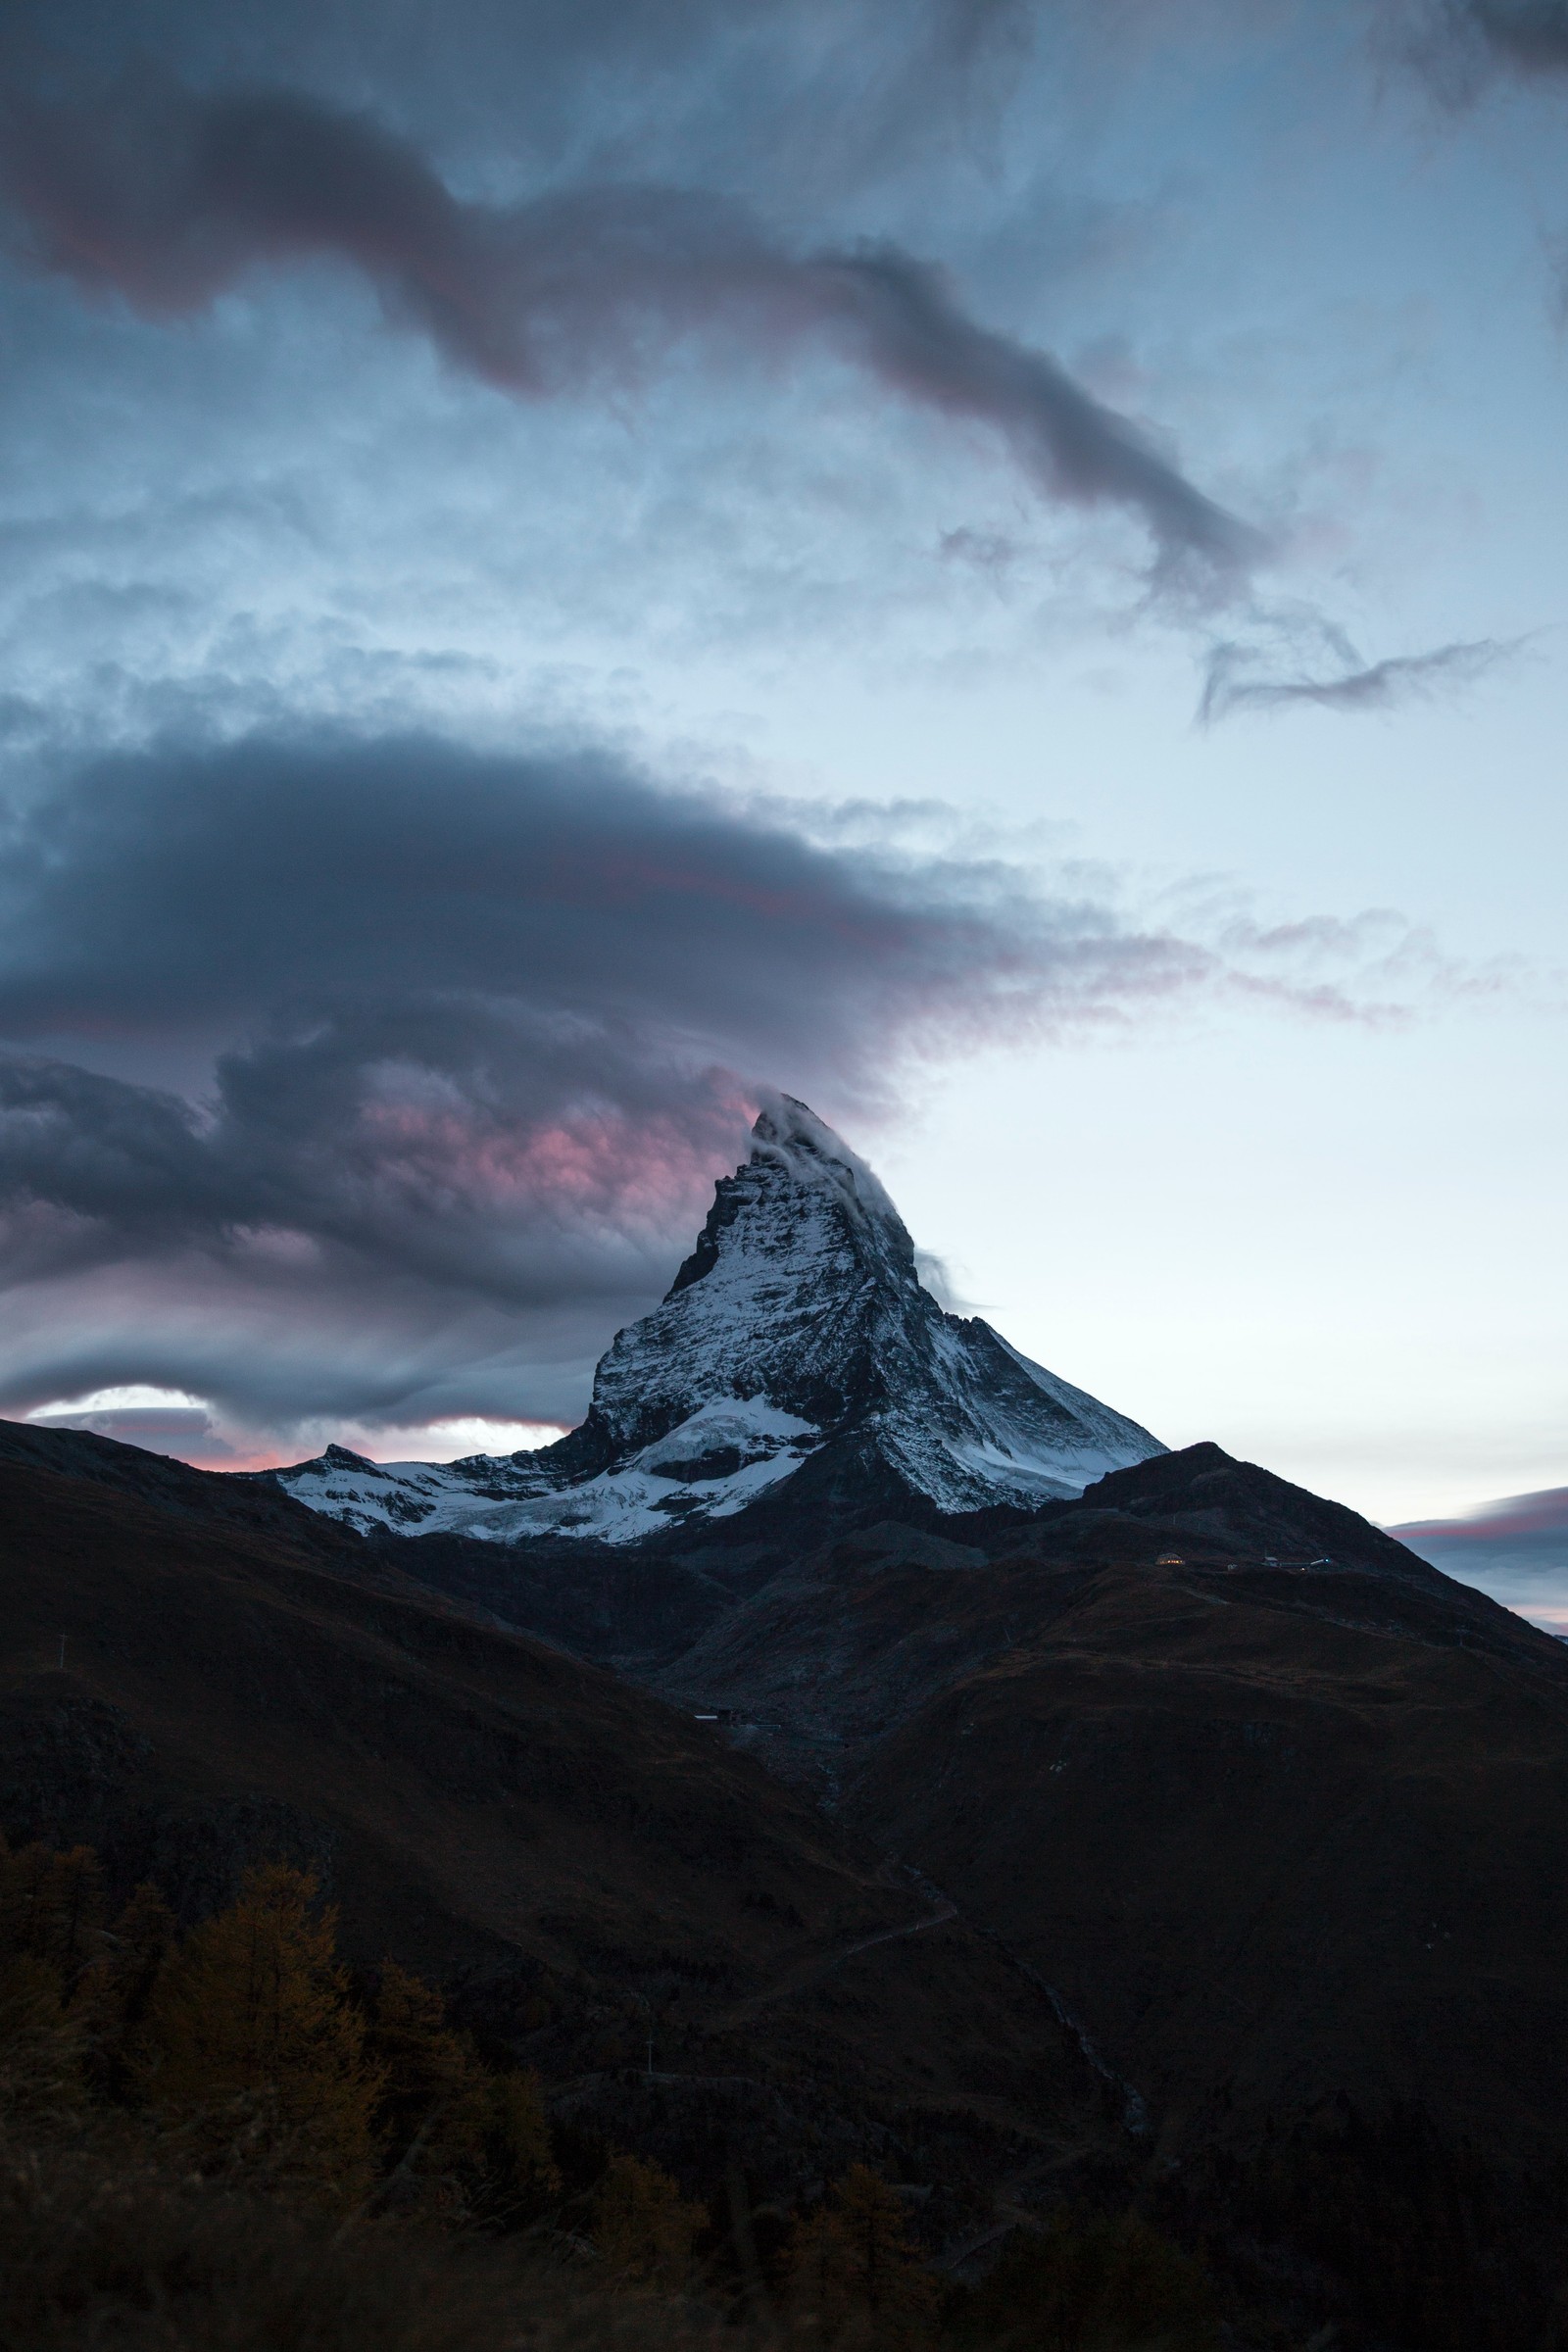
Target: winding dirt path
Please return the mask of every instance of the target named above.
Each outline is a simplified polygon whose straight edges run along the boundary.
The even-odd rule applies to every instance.
[[[944,1925],[957,1917],[957,1907],[943,1897],[929,1916],[857,1939],[834,1952],[788,1968],[773,1984],[728,2008],[711,2022],[718,2027],[730,2027],[745,2021],[760,2008],[819,1983],[855,1956],[884,1942],[907,1937]]]

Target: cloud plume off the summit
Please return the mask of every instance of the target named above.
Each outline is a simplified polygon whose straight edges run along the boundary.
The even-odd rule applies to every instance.
[[[258,91],[204,97],[146,74],[97,105],[42,103],[14,90],[0,112],[5,190],[27,223],[34,258],[90,290],[117,291],[151,318],[199,311],[255,266],[331,254],[355,265],[378,287],[392,317],[427,334],[453,364],[513,394],[533,398],[635,375],[674,340],[694,333],[737,337],[753,352],[775,353],[814,343],[858,364],[886,390],[929,411],[995,430],[1032,484],[1054,500],[1127,508],[1147,524],[1166,569],[1233,572],[1261,552],[1261,537],[1203,495],[1137,426],[1089,395],[1052,357],[976,322],[938,271],[886,240],[797,254],[732,199],[670,186],[579,186],[508,207],[460,201],[412,145],[372,121],[293,92]]]

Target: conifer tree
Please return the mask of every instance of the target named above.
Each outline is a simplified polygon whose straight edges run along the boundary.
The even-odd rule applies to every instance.
[[[789,2287],[800,2311],[813,2316],[818,2330],[829,2339],[871,2326],[879,2340],[900,2343],[925,2335],[934,2324],[938,2299],[935,2283],[919,2263],[917,2251],[907,2236],[903,2206],[895,2191],[865,2165],[852,2166],[827,2202],[798,2228],[787,2260]]]
[[[593,2239],[616,2279],[673,2294],[689,2284],[696,2240],[710,2223],[706,2207],[682,2198],[678,2183],[659,2166],[622,2154],[612,2159],[596,2192],[593,2211]]]
[[[497,2222],[513,2227],[538,2219],[561,2195],[562,2178],[553,2154],[549,2120],[537,2076],[530,2071],[509,2070],[490,2079],[483,2148],[484,2176],[482,2195],[485,2211]]]
[[[402,2210],[418,2206],[455,2214],[465,2203],[464,2174],[478,2172],[489,2115],[489,2083],[467,2041],[447,2025],[443,1999],[435,1987],[389,1960],[382,1967],[365,2050],[381,2082],[373,2121],[379,2152],[391,2169],[390,2201]]]
[[[0,1838],[0,2099],[12,2115],[61,2119],[74,2112],[84,2096],[84,2062],[101,2034],[105,1965],[100,1873],[95,1855],[83,1846],[62,1854],[36,1842],[15,1853]]]
[[[98,1979],[92,2071],[95,2085],[115,2101],[124,2101],[133,2084],[132,2054],[137,2047],[153,1993],[164,1965],[178,1938],[174,1916],[160,1890],[148,1881],[136,1888],[106,1938],[108,1957]]]
[[[333,1913],[312,1914],[317,1881],[283,1864],[247,1872],[236,1904],[197,1927],[165,1962],[149,1998],[135,2072],[143,2097],[167,2125],[180,2129],[200,2163],[260,2170],[285,2190],[332,2204],[353,2203],[367,2186],[370,2165],[370,2114],[380,2081],[364,2056],[364,2022],[347,2000],[344,1973],[335,1960]]]
[[[83,2097],[83,2029],[66,2008],[59,1970],[29,1953],[12,1953],[0,1959],[0,2111],[9,2122],[62,2122],[74,2115]]]
[[[67,1995],[83,1970],[103,1958],[103,1902],[101,1874],[96,1855],[83,1845],[62,1853],[35,1842],[18,1852],[0,1847],[0,1953],[31,1956],[57,1970]]]
[[[159,1976],[176,1941],[178,1933],[174,1916],[161,1891],[151,1882],[143,1882],[135,1890],[115,1923],[111,1937],[111,1972],[116,1994],[126,2028],[137,2029],[145,2016]]]

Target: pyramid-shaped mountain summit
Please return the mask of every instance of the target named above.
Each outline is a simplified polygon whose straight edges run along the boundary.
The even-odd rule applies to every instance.
[[[618,1544],[657,1542],[683,1528],[750,1515],[756,1505],[811,1504],[837,1516],[960,1514],[1000,1504],[1022,1508],[1077,1494],[1093,1480],[1166,1450],[1148,1431],[1024,1357],[983,1320],[950,1314],[920,1283],[911,1237],[871,1169],[803,1103],[780,1096],[755,1121],[749,1161],[718,1184],[707,1222],[660,1307],[619,1334],[599,1363],[587,1419],[558,1444],[538,1451],[443,1464],[373,1464],[341,1448],[273,1476],[301,1501],[368,1532],[451,1533],[505,1543],[574,1536]]]

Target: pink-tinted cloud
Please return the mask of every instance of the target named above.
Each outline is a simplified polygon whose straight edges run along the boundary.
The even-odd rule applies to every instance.
[[[1491,1551],[1501,1545],[1540,1539],[1561,1551],[1568,1563],[1568,1491],[1567,1487],[1502,1498],[1455,1519],[1410,1523],[1391,1531],[1418,1551],[1425,1543],[1436,1543],[1449,1549],[1466,1546]]]
[[[808,836],[787,811],[662,786],[591,749],[486,758],[448,742],[288,737],[103,759],[0,811],[0,1410],[143,1381],[212,1402],[252,1434],[334,1414],[369,1426],[475,1414],[570,1419],[585,1368],[615,1327],[663,1289],[717,1173],[739,1155],[761,1090],[776,1083],[865,1116],[894,1102],[910,1058],[1004,1039],[1137,1021],[1153,1009],[1243,995],[1307,1017],[1383,1018],[1388,1005],[1356,981],[1369,959],[1383,991],[1397,923],[1247,926],[1231,907],[1201,922],[1138,923],[1102,895],[1052,890],[1000,860],[967,862]],[[175,1087],[166,1073],[182,1059],[205,1073]],[[518,1374],[519,1347],[544,1374]]]

